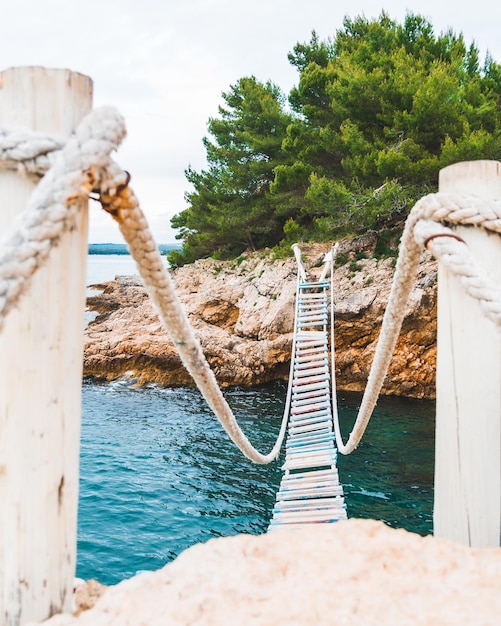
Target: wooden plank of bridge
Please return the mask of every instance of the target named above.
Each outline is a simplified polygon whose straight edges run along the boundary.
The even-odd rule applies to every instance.
[[[501,508],[501,335],[493,323],[483,315],[478,302],[467,296],[457,278],[440,265],[438,279],[437,401],[434,524],[434,535],[475,547],[499,547]],[[479,161],[455,164],[440,171],[439,191],[475,195],[483,199],[501,199],[501,163],[492,161]],[[454,229],[497,284],[501,284],[501,236],[472,227],[461,226]]]
[[[32,287],[6,319],[0,342],[0,620],[4,626],[13,626],[30,621],[42,621],[55,613],[71,611],[73,581],[75,573],[82,362],[83,358],[83,315],[85,303],[85,277],[87,250],[87,203],[83,204],[74,229],[65,233],[58,246],[52,250],[47,264],[34,275]],[[68,137],[91,108],[93,83],[88,77],[66,70],[56,70],[39,67],[10,68],[0,73],[0,127],[16,126]],[[17,171],[3,170],[0,174],[0,236],[8,231],[15,217],[22,212],[35,183]]]

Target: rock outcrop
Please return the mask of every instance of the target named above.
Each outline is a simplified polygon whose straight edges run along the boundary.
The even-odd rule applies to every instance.
[[[107,589],[93,608],[76,616],[60,614],[43,623],[47,626],[184,626],[188,624],[203,626],[253,626],[286,625],[317,626],[338,624],[345,626],[420,626],[439,625],[462,626],[498,624],[501,611],[501,549],[471,549],[442,540],[390,529],[381,522],[351,519],[333,524],[309,525],[296,531],[279,530],[259,536],[244,535],[214,539],[187,549],[174,561],[156,572],[147,572]]]
[[[254,385],[288,377],[293,327],[296,268],[294,259],[272,261],[270,255],[254,254],[229,262],[202,260],[172,272],[177,291],[220,385]],[[182,365],[173,345],[161,325],[139,277],[118,277],[116,281],[100,286],[101,293],[88,299],[89,308],[100,313],[86,328],[84,375],[109,379],[131,375],[139,384],[158,383],[165,386],[191,384],[191,378]],[[394,259],[379,260],[363,257],[370,254],[371,238],[345,243],[339,255],[346,262],[335,270],[335,327],[338,388],[358,392],[364,389],[387,302],[394,270]],[[382,393],[418,398],[433,398],[436,351],[436,265],[428,256],[424,253],[418,278],[411,295],[404,324]],[[312,272],[317,272],[328,246],[315,245],[303,248]]]

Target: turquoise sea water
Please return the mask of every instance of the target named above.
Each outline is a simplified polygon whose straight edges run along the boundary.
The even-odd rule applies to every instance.
[[[157,387],[136,388],[131,380],[103,384],[96,381],[84,381],[77,575],[83,578],[95,578],[106,584],[113,584],[142,570],[157,569],[194,543],[243,532],[257,534],[266,531],[280,477],[280,461],[268,466],[258,466],[247,460],[232,444],[195,388],[166,389]],[[432,532],[434,406],[431,402],[381,398],[362,443],[352,455],[338,458],[340,479],[344,487],[349,517],[366,517],[383,520],[390,525],[425,534]],[[286,392],[286,384],[280,382],[249,390],[229,389],[225,394],[242,427],[256,446],[265,451],[271,448],[278,431]],[[341,394],[339,399],[343,432],[350,433],[360,400],[360,394]],[[106,273],[132,273],[133,264],[116,272],[117,265],[112,258],[102,258],[99,280],[91,279],[90,273],[98,274],[98,261],[89,272],[88,283],[106,280]]]
[[[91,254],[87,256],[87,285],[98,284],[102,282],[113,280],[116,275],[125,275],[138,273],[134,259],[129,255],[109,255]]]

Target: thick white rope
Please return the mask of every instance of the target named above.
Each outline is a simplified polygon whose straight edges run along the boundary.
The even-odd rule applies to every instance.
[[[414,231],[414,236],[417,243],[428,248],[436,258],[456,276],[468,295],[477,301],[485,316],[501,328],[501,286],[492,279],[482,266],[480,266],[464,241],[457,237],[451,229],[431,220],[422,220],[417,222]]]
[[[7,312],[13,308],[29,284],[31,278],[48,256],[52,245],[56,244],[65,230],[71,226],[76,208],[82,199],[86,199],[91,191],[99,190],[102,205],[117,221],[161,319],[176,347],[183,363],[194,379],[202,394],[233,441],[248,458],[260,464],[272,462],[279,454],[287,426],[288,408],[284,413],[278,438],[270,453],[263,455],[254,448],[241,430],[216,381],[176,293],[171,279],[134,194],[127,185],[128,177],[110,158],[110,153],[118,146],[125,134],[124,119],[113,109],[97,109],[84,119],[74,136],[55,157],[54,164],[35,190],[26,209],[14,223],[8,234],[0,243],[0,329]]]
[[[25,211],[18,215],[0,242],[0,329],[6,315],[27,288],[33,274],[46,260],[52,246],[56,245],[64,231],[72,226],[80,201],[87,198],[91,190],[102,185],[102,175],[111,165],[110,153],[117,148],[125,135],[125,124],[123,119],[114,109],[105,108],[96,110],[81,123],[74,137],[70,138],[62,150],[55,155],[53,165],[32,193]],[[118,180],[112,181],[114,185],[126,182],[126,173],[115,170]]]
[[[287,426],[288,414],[288,404],[285,408],[278,437],[271,451],[264,455],[254,448],[239,426],[232,411],[221,392],[213,372],[207,362],[200,344],[192,329],[183,307],[177,296],[173,283],[149,229],[145,218],[132,191],[128,188],[118,195],[107,198],[102,196],[102,200],[109,203],[109,208],[118,222],[122,233],[138,266],[141,275],[163,323],[176,347],[184,365],[193,378],[203,396],[232,440],[246,457],[257,463],[264,464],[270,463],[279,455]]]
[[[119,144],[125,134],[123,119],[113,108],[103,108],[95,111],[82,122],[76,134],[56,156],[52,167],[32,195],[27,209],[14,224],[13,228],[0,244],[0,328],[5,316],[26,289],[33,274],[47,257],[51,248],[71,224],[80,201],[97,189],[103,206],[118,222],[161,319],[178,350],[182,361],[230,437],[246,456],[257,463],[268,463],[278,456],[287,425],[288,410],[284,412],[278,439],[270,453],[264,456],[252,446],[239,427],[218,386],[189,323],[135,196],[127,185],[128,177],[110,158],[110,154]],[[415,279],[423,243],[428,242],[433,254],[445,262],[460,276],[470,294],[479,300],[487,315],[497,323],[501,320],[499,289],[466,258],[463,247],[450,242],[446,246],[443,227],[433,223],[444,221],[450,224],[471,224],[501,233],[501,209],[499,204],[451,194],[430,194],[419,201],[409,215],[400,244],[400,252],[391,291],[366,389],[354,428],[346,445],[342,443],[337,419],[336,434],[339,450],[346,455],[357,446],[370,418],[385,377],[401,327],[409,294]],[[0,154],[11,166],[16,152],[3,133],[4,147]],[[299,248],[294,248],[301,278],[307,278],[301,261]],[[24,163],[36,162],[39,152],[35,150]],[[35,173],[38,169],[25,165],[28,171]],[[51,152],[46,144],[40,152]],[[423,219],[429,223],[417,226]],[[452,230],[447,239],[454,237]]]
[[[331,278],[332,276],[333,268],[333,264],[336,257],[338,248],[339,246],[339,242],[337,242],[325,256],[324,259],[324,265],[320,274],[318,281],[320,282],[326,279],[327,275],[331,272]]]
[[[333,415],[337,446],[341,454],[349,454],[357,447],[364,433],[374,409],[391,361],[405,315],[408,299],[417,274],[421,253],[425,244],[439,261],[445,264],[459,279],[470,296],[478,300],[485,315],[501,328],[501,289],[476,262],[464,242],[458,240],[452,230],[442,225],[439,220],[454,224],[473,224],[501,234],[501,203],[496,201],[487,202],[478,198],[452,194],[437,193],[426,196],[417,202],[408,216],[401,241],[397,263],[389,298],[368,379],[356,420],[348,441],[344,444],[341,436],[334,378],[332,387]],[[331,338],[332,370],[335,377],[333,316],[335,308],[331,303]]]
[[[307,282],[307,277],[306,272],[304,266],[302,262],[300,249],[298,244],[293,244],[292,247],[295,256],[297,267],[298,275],[301,281]]]
[[[55,137],[46,133],[31,131],[21,128],[5,128],[0,130],[0,169],[14,169],[40,177],[47,171],[54,161],[55,153],[64,147],[66,140],[62,137]]]

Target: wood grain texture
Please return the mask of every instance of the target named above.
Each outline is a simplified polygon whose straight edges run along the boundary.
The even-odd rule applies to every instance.
[[[457,278],[443,267],[439,267],[438,282],[437,385],[436,461],[435,478],[434,535],[475,547],[499,547],[500,534],[501,495],[501,334],[494,324],[483,315],[478,302],[466,295]],[[471,194],[486,199],[501,199],[501,164],[493,161],[476,161],[456,164],[440,171],[439,191]],[[501,236],[480,229],[462,226],[453,229],[464,240],[479,262],[497,282],[501,283]]]
[[[35,274],[31,287],[7,318],[0,339],[0,464],[4,469],[0,476],[0,623],[12,626],[36,619],[44,619],[57,612],[70,610],[76,559],[76,532],[83,340],[82,336],[85,289],[85,270],[87,243],[87,210],[85,202],[75,224],[52,250],[47,264]],[[89,78],[66,70],[51,70],[39,67],[5,69],[0,75],[0,126],[16,126],[68,136],[91,107],[92,85]],[[16,171],[1,171],[0,176],[0,236],[7,232],[15,216],[23,211],[35,183]]]

